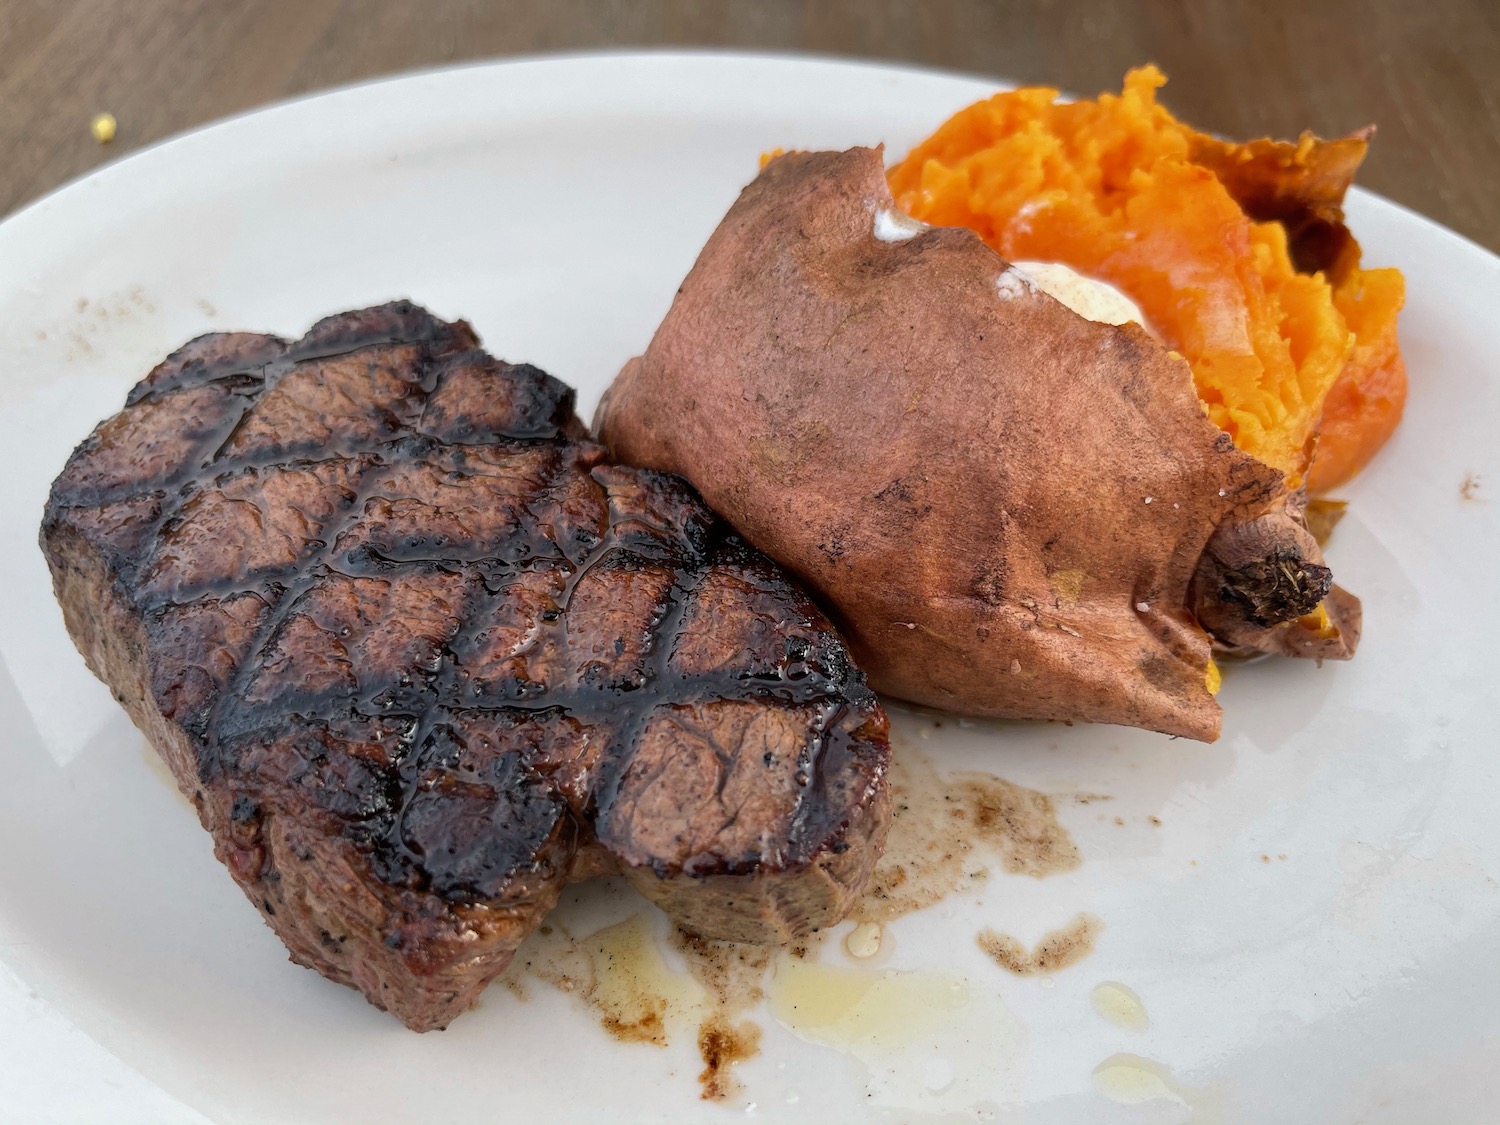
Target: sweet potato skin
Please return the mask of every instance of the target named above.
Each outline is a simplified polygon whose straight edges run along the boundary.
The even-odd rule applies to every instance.
[[[1208,740],[1218,735],[1220,711],[1205,683],[1211,643],[1188,608],[1195,568],[1216,529],[1279,512],[1288,498],[1282,474],[1243,453],[1203,415],[1186,361],[1163,350],[1135,326],[1114,327],[1086,321],[1032,286],[971,232],[942,227],[891,237],[892,202],[878,149],[779,156],[747,187],[702,252],[645,354],[627,365],[601,403],[595,426],[618,458],[682,474],[749,540],[791,570],[831,611],[876,688],[899,698],[970,714],[1112,722]]]
[[[1344,222],[1343,201],[1366,154],[1375,130],[1372,125],[1341,138],[1323,141],[1306,132],[1296,143],[1266,139],[1240,143],[1224,141],[1202,133],[1187,130],[1190,160],[1211,170],[1250,219],[1258,222],[1275,221],[1285,226],[1293,264],[1300,273],[1324,272],[1333,284],[1341,283],[1359,265],[1360,249]]]

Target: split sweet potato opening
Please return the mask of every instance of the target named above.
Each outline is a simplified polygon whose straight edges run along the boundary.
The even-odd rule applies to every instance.
[[[1128,73],[1122,94],[1064,103],[1053,88],[1027,88],[997,95],[959,112],[888,172],[891,189],[903,210],[931,224],[969,227],[1006,259],[1057,261],[1116,286],[1139,305],[1162,340],[1190,362],[1199,396],[1212,420],[1245,451],[1286,474],[1290,486],[1322,491],[1346,481],[1374,456],[1400,419],[1406,380],[1395,329],[1405,290],[1398,270],[1359,268],[1359,248],[1343,224],[1342,199],[1367,148],[1369,130],[1331,141],[1226,143],[1190,129],[1155,100],[1165,78],[1154,66]]]

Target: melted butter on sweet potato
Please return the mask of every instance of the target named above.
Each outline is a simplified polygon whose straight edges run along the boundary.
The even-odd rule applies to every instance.
[[[1132,322],[1149,329],[1140,307],[1116,287],[1096,278],[1089,277],[1059,262],[1018,261],[1013,266],[1030,277],[1039,288],[1083,317],[1101,323],[1119,325]]]

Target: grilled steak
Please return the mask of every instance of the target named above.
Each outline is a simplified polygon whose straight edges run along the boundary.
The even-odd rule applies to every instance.
[[[300,963],[353,987],[418,1031],[443,1026],[473,1002],[572,880],[617,871],[692,932],[737,941],[782,941],[839,919],[870,874],[888,821],[886,718],[825,618],[769,561],[734,537],[677,477],[610,464],[574,416],[572,391],[535,368],[492,360],[468,328],[403,302],[325,319],[296,344],[266,335],[218,334],[194,340],[157,367],[73,454],[48,500],[41,538],[68,628],[95,674],[109,684],[194,801],[219,857]]]

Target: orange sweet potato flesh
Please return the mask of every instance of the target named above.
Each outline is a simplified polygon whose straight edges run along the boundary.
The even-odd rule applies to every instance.
[[[970,227],[1007,259],[1059,261],[1116,286],[1137,302],[1162,340],[1190,360],[1199,395],[1213,419],[1241,448],[1286,473],[1291,486],[1322,490],[1347,480],[1373,456],[1399,421],[1406,383],[1395,332],[1403,292],[1396,270],[1361,271],[1358,246],[1343,223],[1342,200],[1368,147],[1369,130],[1331,141],[1227,143],[1193,131],[1155,101],[1164,79],[1153,66],[1130,72],[1121,95],[1061,104],[1054,89],[1030,88],[1001,94],[962,110],[890,170],[890,183],[902,208],[927,222]]]
[[[1395,430],[1402,416],[1407,390],[1406,370],[1397,339],[1397,315],[1404,301],[1404,280],[1396,269],[1357,270],[1334,291],[1335,303],[1356,339],[1341,377],[1330,390],[1319,429],[1317,450],[1308,478],[1309,491],[1322,494],[1348,481],[1373,458]]]
[[[901,227],[877,149],[842,153],[793,153],[772,159],[711,236],[644,355],[627,364],[601,402],[595,426],[618,458],[685,476],[744,536],[798,576],[833,614],[875,688],[897,697],[969,714],[1121,723],[1207,740],[1217,736],[1221,712],[1210,690],[1210,639],[1198,619],[1214,619],[1220,639],[1298,655],[1347,655],[1358,632],[1358,602],[1340,595],[1335,621],[1300,622],[1329,592],[1328,571],[1292,507],[1284,474],[1242,451],[1204,415],[1187,364],[1133,325],[1117,327],[1087,321],[1033,286],[967,229]]]

